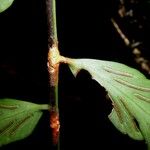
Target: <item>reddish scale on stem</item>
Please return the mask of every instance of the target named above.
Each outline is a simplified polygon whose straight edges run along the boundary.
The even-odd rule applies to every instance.
[[[55,111],[51,111],[50,118],[50,126],[52,130],[52,141],[55,146],[58,142],[59,136],[60,123],[59,120],[59,114]]]
[[[60,124],[59,120],[58,103],[57,93],[58,79],[59,63],[60,63],[59,58],[60,58],[57,42],[55,42],[49,50],[48,57],[48,64],[47,62],[49,75],[50,89],[51,93],[50,94],[50,102],[51,106],[50,115],[50,125],[52,132],[52,137],[53,145],[57,145],[58,144],[59,134]]]
[[[48,56],[48,60],[47,64],[48,70],[50,77],[50,86],[55,86],[53,87],[57,86],[58,82],[58,76],[59,62],[59,58],[60,56],[57,43],[54,43],[50,49],[49,48]]]
[[[60,123],[59,120],[58,103],[57,90],[58,82],[59,64],[62,63],[67,63],[71,61],[69,58],[66,58],[60,55],[59,52],[58,47],[58,43],[56,42],[54,42],[52,46],[49,49],[48,56],[48,60],[47,64],[49,75],[50,91],[51,91],[50,96],[50,102],[51,106],[50,115],[50,125],[52,132],[52,140],[54,145],[56,145],[58,144],[59,136]]]

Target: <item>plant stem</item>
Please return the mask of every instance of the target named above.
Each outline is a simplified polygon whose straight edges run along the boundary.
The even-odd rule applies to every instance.
[[[58,150],[59,150],[59,127],[60,129],[59,117],[58,98],[58,81],[59,63],[58,59],[59,57],[58,42],[57,35],[56,16],[56,1],[54,0],[46,0],[46,8],[47,16],[48,34],[48,60],[47,64],[49,75],[50,93],[50,107],[51,105],[50,114],[50,126],[52,130],[52,139],[53,145],[57,147]]]
[[[46,0],[46,6],[47,18],[48,34],[48,43],[49,49],[52,45],[53,44],[58,42],[57,35],[57,30],[56,15],[56,0]]]

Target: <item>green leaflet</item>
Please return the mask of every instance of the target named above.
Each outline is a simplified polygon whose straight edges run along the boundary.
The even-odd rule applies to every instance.
[[[30,135],[38,122],[42,115],[42,111],[40,111],[45,109],[45,110],[49,109],[49,106],[45,104],[46,105],[40,105],[28,102],[11,99],[1,99],[0,102],[0,146],[5,145],[12,142],[23,139],[24,138]]]
[[[4,11],[11,6],[14,0],[0,0],[0,13]]]
[[[72,72],[75,76],[81,69],[85,69],[86,70],[91,74],[93,79],[95,80],[102,86],[106,89],[111,100],[112,101],[113,109],[109,116],[110,121],[111,121],[118,130],[125,134],[127,134],[132,138],[138,140],[142,140],[144,139],[148,145],[148,149],[150,150],[150,80],[149,80],[141,73],[135,69],[132,68],[122,64],[114,62],[97,60],[89,59],[69,59],[68,63],[70,68]]]

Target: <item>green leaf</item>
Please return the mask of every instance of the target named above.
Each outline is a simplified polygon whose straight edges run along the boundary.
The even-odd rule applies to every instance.
[[[42,111],[41,110],[45,109],[49,109],[49,106],[45,104],[46,105],[41,105],[28,102],[11,99],[4,99],[0,100],[0,146],[5,145],[12,142],[23,139],[31,134],[33,130],[37,124],[42,115]]]
[[[0,13],[4,11],[9,8],[12,4],[14,0],[0,0]]]
[[[89,59],[70,59],[68,63],[73,74],[76,76],[78,72],[82,69],[86,70],[91,74],[93,79],[95,80],[102,86],[106,89],[111,100],[112,101],[113,109],[109,117],[110,120],[118,130],[125,134],[127,134],[132,138],[138,140],[142,140],[144,139],[148,145],[149,150],[150,150],[150,80],[149,80],[141,73],[135,69],[119,63],[109,61],[105,61]]]

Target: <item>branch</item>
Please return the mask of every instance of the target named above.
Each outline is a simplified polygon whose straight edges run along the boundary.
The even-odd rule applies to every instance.
[[[149,60],[148,60],[143,57],[142,58],[141,50],[138,48],[137,47],[142,43],[136,42],[134,43],[130,42],[130,41],[120,28],[116,21],[112,18],[111,21],[114,27],[120,36],[120,38],[124,41],[125,45],[131,49],[132,49],[134,56],[135,54],[135,59],[136,63],[140,65],[142,69],[148,73],[149,75],[150,73],[150,64]]]

